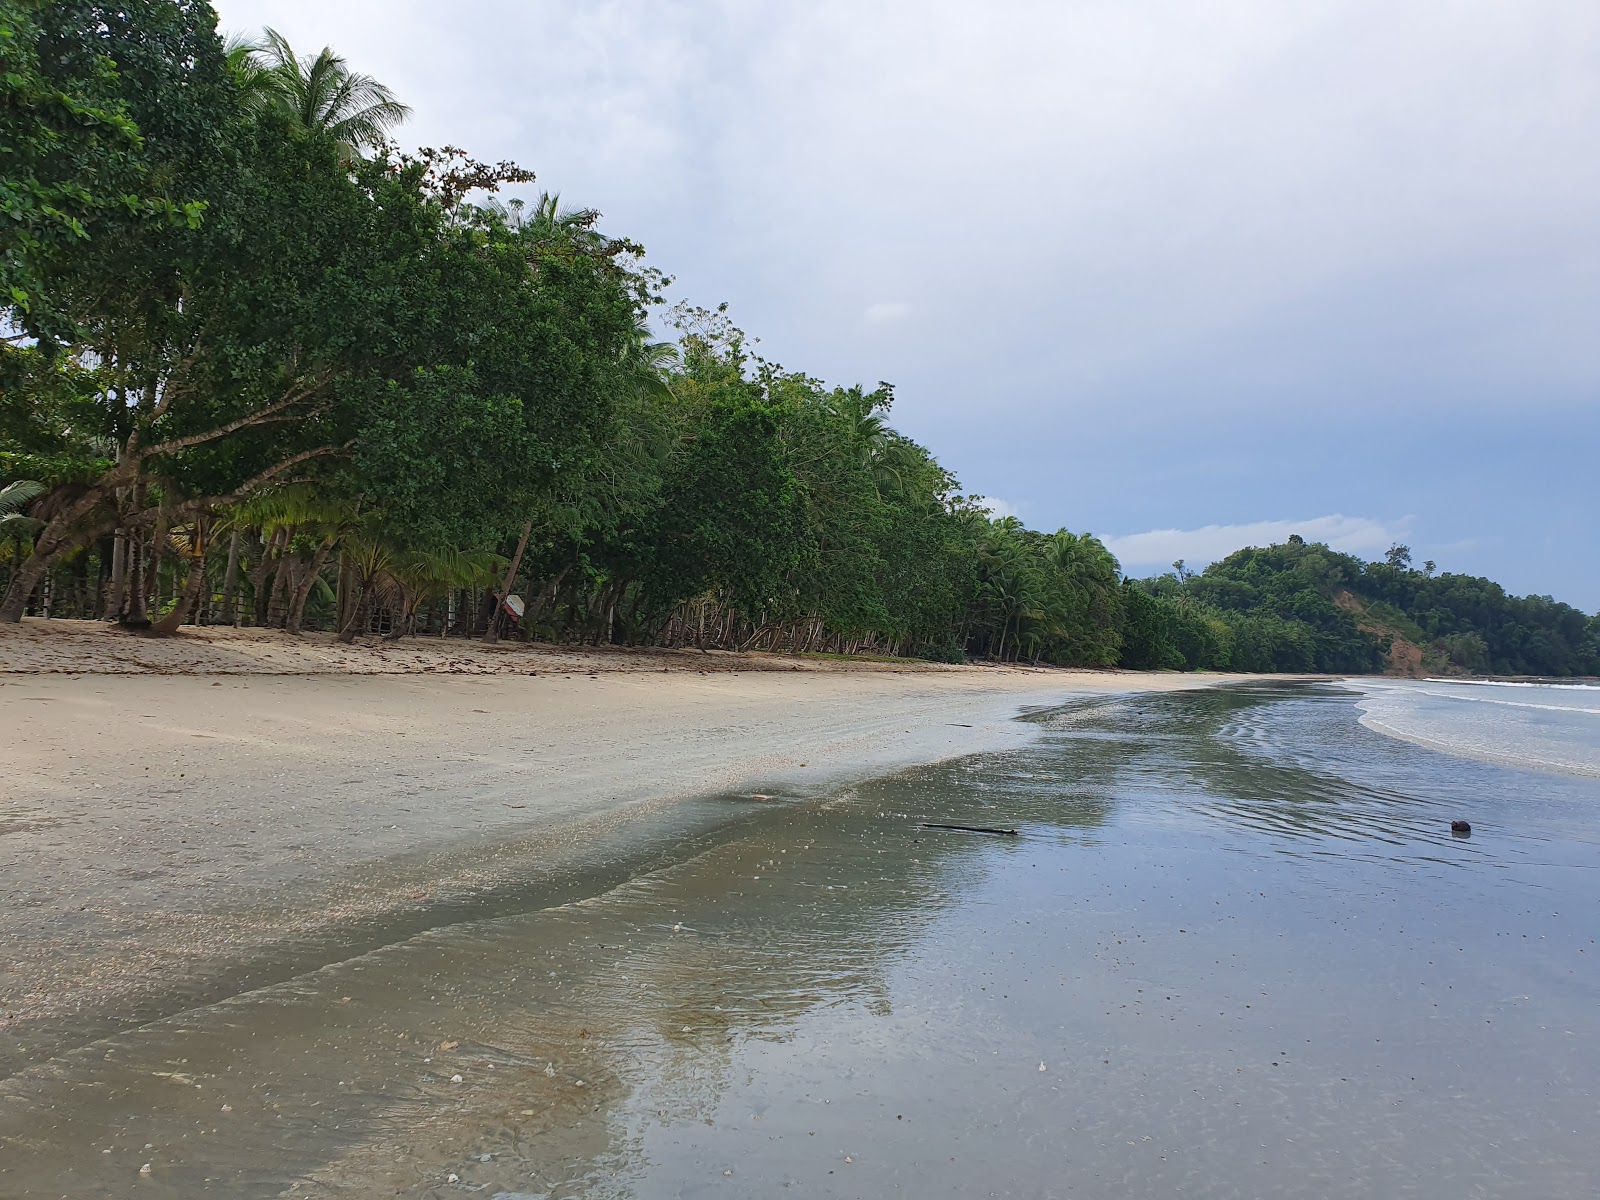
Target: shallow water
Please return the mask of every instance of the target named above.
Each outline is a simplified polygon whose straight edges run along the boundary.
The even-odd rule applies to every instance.
[[[414,931],[341,964],[81,1047],[0,1083],[0,1196],[440,1196],[530,1197],[1003,1196],[1589,1197],[1599,1192],[1600,780],[1451,757],[1364,727],[1354,694],[1309,686],[1093,699],[1035,716],[1035,744],[856,785],[822,800],[722,798],[728,822],[692,856],[580,901]],[[922,829],[922,820],[1019,828],[1016,839]],[[1473,822],[1469,840],[1450,835],[1454,817]]]
[[[1363,693],[1363,723],[1376,730],[1448,752],[1516,766],[1558,770],[1600,777],[1600,685],[1579,683],[1488,681],[1430,679],[1419,681],[1371,680],[1352,681],[1348,686]]]

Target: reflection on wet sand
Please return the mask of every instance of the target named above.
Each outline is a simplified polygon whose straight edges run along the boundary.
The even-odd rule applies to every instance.
[[[1532,871],[1531,831],[1598,797],[1591,782],[1568,780],[1519,813],[1522,842],[1439,843],[1442,797],[1473,803],[1475,827],[1497,830],[1497,768],[1461,765],[1359,728],[1350,701],[1315,689],[1235,691],[1096,700],[1037,717],[1038,746],[905,773],[812,802],[754,807],[697,853],[585,899],[430,929],[324,969],[74,1049],[0,1084],[0,1195],[632,1197],[722,1195],[1329,1195],[1589,1195],[1600,1160],[1570,1115],[1600,1076],[1600,1056],[1578,1036],[1597,998],[1592,898],[1576,858],[1548,842],[1527,896],[1510,868]],[[924,819],[1021,827],[1018,840],[921,829]]]

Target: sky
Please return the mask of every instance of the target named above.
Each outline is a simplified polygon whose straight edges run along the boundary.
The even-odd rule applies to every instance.
[[[1371,558],[1399,540],[1423,560],[1600,611],[1600,5],[1591,0],[775,0],[455,0],[220,0],[224,30],[278,29],[303,51],[331,45],[414,107],[402,146],[454,144],[485,160],[515,159],[570,205],[601,209],[605,231],[634,238],[674,281],[670,297],[710,306],[724,301],[767,358],[836,384],[894,382],[894,425],[927,445],[969,490],[1037,528],[1095,532],[1136,576],[1298,534]]]

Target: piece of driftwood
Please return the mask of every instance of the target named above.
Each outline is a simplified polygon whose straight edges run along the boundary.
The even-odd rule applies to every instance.
[[[960,831],[1007,836],[1018,836],[1018,831],[1014,829],[1007,829],[950,824],[921,822],[922,828]]]

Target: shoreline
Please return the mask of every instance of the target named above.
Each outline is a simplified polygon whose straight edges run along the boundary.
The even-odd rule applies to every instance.
[[[739,821],[740,806],[805,799],[847,780],[1023,743],[1035,735],[1019,713],[1084,696],[1202,688],[1247,677],[997,668],[884,669],[847,664],[753,669],[724,655],[721,670],[662,667],[658,655],[618,656],[615,669],[549,669],[561,652],[513,648],[520,671],[239,672],[232,645],[221,672],[44,670],[0,675],[0,718],[12,732],[0,792],[1,935],[9,950],[0,966],[0,1026],[8,1035],[0,1076],[111,1032],[321,967],[418,932],[502,911],[578,900],[648,867],[689,855],[706,836]],[[255,639],[261,649],[280,649],[281,636]]]

